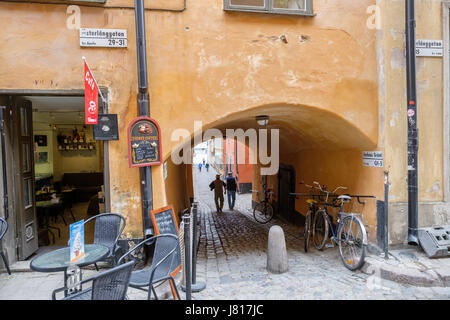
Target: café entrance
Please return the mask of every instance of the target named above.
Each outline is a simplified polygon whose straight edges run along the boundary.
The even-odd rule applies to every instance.
[[[81,89],[68,95],[54,93],[49,95],[34,91],[18,95],[0,95],[0,103],[3,107],[4,157],[2,163],[6,172],[4,179],[5,217],[11,230],[4,244],[10,261],[25,260],[34,253],[45,248],[67,246],[69,235],[69,226],[76,221],[85,220],[109,209],[108,142],[95,140],[92,125],[84,125],[84,98]],[[86,243],[92,242],[94,226],[85,227]]]

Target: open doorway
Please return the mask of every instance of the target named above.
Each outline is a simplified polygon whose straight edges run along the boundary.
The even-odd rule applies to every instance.
[[[109,178],[104,178],[108,168],[108,155],[107,142],[94,140],[93,126],[84,124],[84,95],[80,94],[59,95],[58,92],[46,94],[40,92],[30,91],[29,95],[13,93],[0,95],[0,102],[3,107],[5,157],[3,164],[7,172],[4,191],[8,201],[7,220],[11,231],[6,243],[9,261],[25,260],[37,251],[52,249],[68,245],[70,224],[106,211],[109,203],[105,198],[109,199]],[[88,244],[93,241],[94,223],[85,225],[85,240]]]
[[[93,126],[85,125],[84,102],[84,97],[67,97],[25,96],[24,99],[31,101],[33,113],[33,141],[36,212],[39,223],[39,246],[67,246],[69,238],[69,225],[76,221],[85,220],[104,211],[103,196],[104,187],[103,174],[103,146],[101,142],[93,140]],[[85,231],[85,242],[90,243],[93,239],[93,224],[87,224]]]

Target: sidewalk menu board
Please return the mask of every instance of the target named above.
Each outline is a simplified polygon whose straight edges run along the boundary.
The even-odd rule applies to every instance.
[[[72,262],[76,261],[83,256],[85,252],[84,247],[84,220],[82,220],[70,225],[70,262]]]
[[[137,167],[157,165],[161,164],[161,141],[160,128],[156,121],[148,117],[138,117],[131,122],[128,128],[128,137],[129,163],[130,167]]]
[[[155,231],[155,235],[164,234],[172,234],[178,237],[179,236],[179,232],[177,220],[172,206],[167,206],[156,210],[151,211],[150,214],[153,225]],[[177,266],[171,274],[173,278],[182,268],[181,263],[181,250],[179,245],[176,250],[176,254],[175,259]],[[174,294],[174,290],[172,287],[172,291]]]

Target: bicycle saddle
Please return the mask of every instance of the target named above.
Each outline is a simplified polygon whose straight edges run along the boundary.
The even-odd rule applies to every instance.
[[[343,202],[347,202],[351,201],[352,198],[350,196],[346,195],[340,195],[339,197],[338,195],[338,199],[342,201]]]
[[[312,199],[308,199],[305,201],[309,204],[315,204],[319,202],[317,201]]]

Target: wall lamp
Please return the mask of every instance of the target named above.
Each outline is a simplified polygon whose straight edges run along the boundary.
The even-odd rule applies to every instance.
[[[263,126],[267,126],[269,121],[269,116],[265,115],[259,115],[261,116],[256,116],[256,120],[258,124],[258,125]]]

